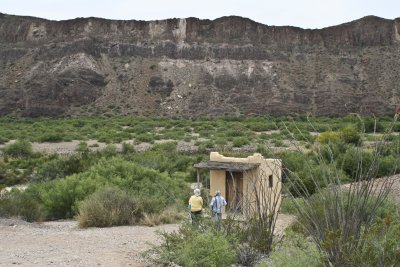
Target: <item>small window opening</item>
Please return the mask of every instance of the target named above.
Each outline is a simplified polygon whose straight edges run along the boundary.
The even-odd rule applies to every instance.
[[[272,188],[273,186],[273,176],[271,175],[269,175],[269,188]]]

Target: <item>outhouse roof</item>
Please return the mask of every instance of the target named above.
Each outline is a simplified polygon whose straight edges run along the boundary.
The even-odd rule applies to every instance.
[[[195,164],[194,167],[200,169],[216,170],[237,171],[245,171],[257,168],[260,164],[258,163],[252,163],[232,162],[227,162],[209,161],[206,161]]]

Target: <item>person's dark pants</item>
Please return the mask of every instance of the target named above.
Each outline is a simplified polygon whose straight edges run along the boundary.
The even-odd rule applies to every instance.
[[[215,222],[217,230],[220,230],[221,229],[222,213],[212,212],[212,220]]]
[[[202,215],[202,211],[192,211],[191,213],[192,225],[198,226]]]

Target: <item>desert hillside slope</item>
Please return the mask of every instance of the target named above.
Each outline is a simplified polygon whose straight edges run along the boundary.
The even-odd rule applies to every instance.
[[[389,20],[371,16],[336,26],[314,30],[291,27],[268,26],[240,17],[223,17],[212,21],[193,18],[152,21],[121,21],[96,18],[83,18],[61,21],[53,21],[37,18],[0,14],[0,115],[11,114],[26,116],[39,116],[117,114],[151,116],[216,116],[250,114],[277,114],[309,113],[317,115],[343,115],[353,112],[378,115],[393,112],[400,102],[400,19]]]

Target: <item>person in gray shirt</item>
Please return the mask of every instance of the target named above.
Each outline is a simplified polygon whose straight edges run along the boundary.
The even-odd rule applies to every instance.
[[[216,227],[219,231],[221,227],[222,215],[222,208],[227,205],[227,203],[225,199],[221,195],[221,193],[218,189],[215,193],[215,195],[212,199],[210,205],[211,211],[212,217],[211,215],[212,220],[216,222]]]

